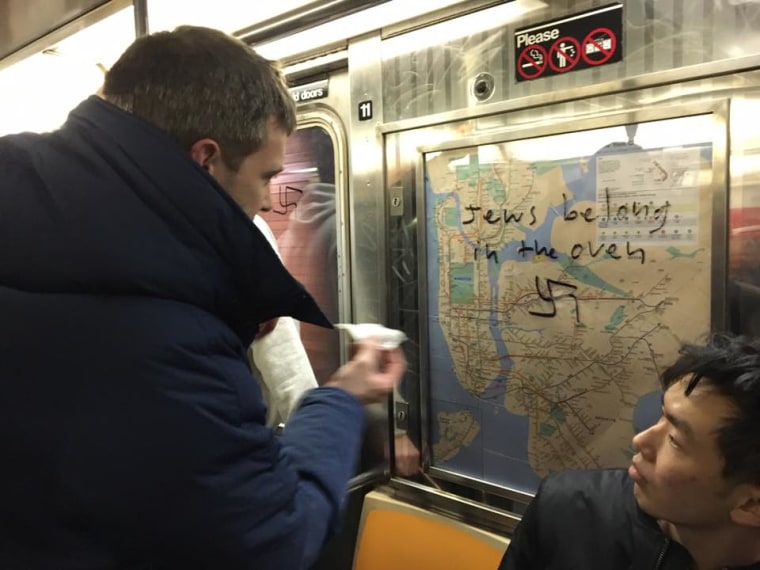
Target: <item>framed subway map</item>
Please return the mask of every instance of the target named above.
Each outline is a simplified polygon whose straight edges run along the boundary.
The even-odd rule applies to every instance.
[[[713,259],[724,254],[715,250],[714,219],[726,213],[715,209],[714,115],[707,114],[615,125],[545,136],[478,142],[457,148],[423,149],[426,300],[422,303],[426,332],[426,369],[431,467],[434,473],[472,479],[532,494],[542,476],[557,470],[628,465],[633,435],[658,417],[660,407],[659,374],[674,358],[680,344],[708,333],[719,317],[713,299]]]

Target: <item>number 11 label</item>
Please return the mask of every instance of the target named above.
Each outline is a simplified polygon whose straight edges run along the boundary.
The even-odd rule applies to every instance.
[[[370,100],[369,100],[358,103],[358,113],[359,121],[363,121],[372,119],[373,115],[373,102]]]

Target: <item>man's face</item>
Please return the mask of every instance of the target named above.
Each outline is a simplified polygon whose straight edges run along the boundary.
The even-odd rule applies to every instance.
[[[641,509],[658,519],[685,526],[707,526],[729,522],[731,509],[736,505],[736,487],[722,477],[723,461],[716,438],[716,430],[736,413],[730,401],[709,388],[698,387],[687,397],[684,393],[688,378],[674,383],[664,394],[663,414],[658,423],[634,437],[633,443],[638,452],[634,457],[629,473],[635,482],[634,495]]]
[[[271,209],[270,180],[283,169],[284,155],[288,134],[274,121],[270,121],[268,131],[264,144],[256,151],[245,157],[237,171],[227,168],[221,160],[215,162],[209,172],[241,207],[251,219],[262,209]]]

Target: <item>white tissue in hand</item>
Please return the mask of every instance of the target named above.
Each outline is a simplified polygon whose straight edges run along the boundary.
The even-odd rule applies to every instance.
[[[352,324],[336,323],[334,327],[347,331],[355,341],[361,341],[370,338],[376,339],[382,348],[387,349],[394,349],[407,339],[403,331],[387,328],[379,324],[370,323]]]

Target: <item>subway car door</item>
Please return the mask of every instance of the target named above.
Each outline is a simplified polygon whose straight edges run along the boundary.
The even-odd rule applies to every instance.
[[[348,146],[346,127],[349,123],[349,98],[348,73],[346,68],[295,79],[289,77],[291,89],[297,108],[298,126],[287,142],[284,171],[270,182],[271,208],[262,214],[275,236],[283,262],[288,269],[309,291],[332,322],[351,322],[351,269],[349,265],[348,172]],[[351,482],[342,532],[332,539],[314,568],[336,570],[351,568],[363,497],[376,483],[385,478],[385,425],[384,416],[369,422],[356,474]],[[322,385],[347,358],[347,346],[336,330],[328,330],[300,322],[300,335],[318,382]]]

